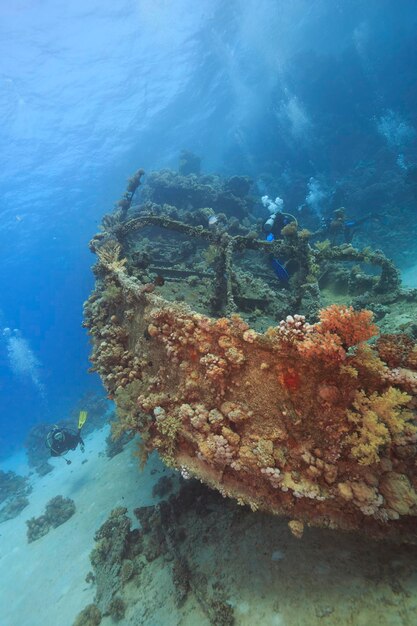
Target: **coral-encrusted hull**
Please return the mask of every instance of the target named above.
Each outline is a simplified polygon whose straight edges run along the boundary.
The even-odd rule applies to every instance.
[[[238,316],[216,320],[196,313],[184,305],[168,303],[126,274],[121,264],[107,267],[110,275],[99,284],[86,305],[86,319],[94,344],[92,362],[117,405],[121,429],[139,431],[147,451],[157,449],[165,462],[250,506],[318,526],[365,531],[374,536],[413,542],[417,540],[417,487],[415,399],[417,388],[417,372],[409,368],[390,369],[365,341],[377,333],[369,312],[334,306],[323,311],[319,324],[309,325],[298,315],[261,334],[254,331]]]

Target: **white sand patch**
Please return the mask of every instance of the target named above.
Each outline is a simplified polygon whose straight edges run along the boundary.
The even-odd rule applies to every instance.
[[[33,491],[29,496],[30,503],[17,518],[0,524],[0,625],[12,626],[71,626],[77,613],[93,600],[95,588],[85,582],[85,576],[91,568],[89,555],[94,545],[93,535],[115,506],[126,506],[131,514],[133,508],[154,503],[151,491],[160,474],[150,475],[151,470],[164,469],[155,455],[150,459],[143,473],[139,472],[138,461],[131,456],[136,444],[132,441],[122,453],[109,460],[105,455],[105,438],[109,432],[107,427],[86,437],[85,454],[78,450],[67,455],[73,464],[68,465],[60,458],[50,460],[55,467],[52,473],[40,478],[32,475]],[[77,511],[70,520],[33,543],[27,544],[25,521],[31,517],[41,515],[47,502],[56,495],[73,498]]]

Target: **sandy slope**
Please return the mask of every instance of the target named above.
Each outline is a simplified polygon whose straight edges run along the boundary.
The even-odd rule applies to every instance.
[[[157,464],[159,471],[162,467],[155,458],[148,465],[143,473],[139,473],[137,459],[131,456],[135,446],[132,442],[123,452],[110,460],[103,453],[107,428],[86,437],[86,451],[84,455],[78,451],[71,453],[72,465],[67,466],[62,459],[55,459],[51,462],[56,466],[53,472],[42,478],[34,478],[34,491],[29,495],[30,504],[18,517],[0,525],[0,625],[8,626],[70,626],[78,612],[87,604],[93,601],[94,588],[85,582],[85,575],[90,569],[89,554],[93,546],[93,534],[115,506],[126,506],[130,511],[137,506],[153,502],[151,490],[156,478],[150,474]],[[63,525],[50,531],[47,535],[31,544],[27,544],[25,520],[41,514],[48,500],[59,494],[74,499],[77,509],[75,515]],[[9,463],[7,469],[13,469]]]

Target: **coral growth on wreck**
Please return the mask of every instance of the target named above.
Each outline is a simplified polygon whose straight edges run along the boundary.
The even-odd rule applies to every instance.
[[[417,493],[416,453],[417,449],[416,407],[417,380],[416,347],[412,339],[397,341],[381,336],[376,344],[366,343],[379,333],[371,311],[335,303],[318,312],[318,322],[296,313],[258,332],[237,312],[220,317],[196,311],[184,303],[166,300],[131,264],[132,234],[139,223],[132,220],[132,229],[120,245],[102,238],[92,243],[99,256],[96,287],[85,307],[85,319],[93,340],[92,364],[118,407],[118,429],[142,434],[142,455],[156,448],[164,461],[187,476],[193,475],[244,505],[291,517],[294,535],[301,536],[303,524],[365,531],[376,537],[390,537],[406,541],[416,541]],[[394,297],[399,294],[395,271],[378,252],[386,281],[391,275]],[[313,254],[303,243],[296,249],[310,257],[306,266],[315,274]],[[233,270],[228,265],[231,277],[225,284],[226,293],[233,293]],[[347,255],[351,261],[362,255],[347,247]],[[341,252],[330,247],[328,258],[336,259]],[[127,234],[129,221],[123,227]]]

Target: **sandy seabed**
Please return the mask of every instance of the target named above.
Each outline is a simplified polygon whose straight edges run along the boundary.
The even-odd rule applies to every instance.
[[[220,584],[233,608],[236,626],[417,626],[417,548],[376,543],[358,536],[317,529],[307,529],[303,538],[297,541],[290,533],[285,520],[251,511],[218,498],[199,516],[191,509],[182,519],[187,537],[181,547],[195,573]],[[133,521],[133,508],[156,503],[151,491],[154,484],[167,471],[154,454],[143,472],[139,472],[137,459],[132,455],[136,445],[132,441],[122,453],[109,460],[104,453],[107,431],[105,427],[87,437],[85,455],[78,451],[71,454],[72,465],[67,466],[62,459],[53,459],[54,471],[42,478],[32,475],[33,490],[29,497],[30,504],[18,517],[0,525],[0,626],[71,626],[79,611],[94,600],[95,587],[84,580],[90,569],[89,555],[94,545],[94,534],[116,506],[126,506]],[[183,607],[176,606],[171,564],[161,556],[145,567],[139,583],[129,583],[124,592],[129,607],[119,625],[152,626],[209,626],[210,622],[193,594],[189,593]],[[33,543],[27,544],[25,520],[42,513],[47,502],[56,495],[73,498],[77,511],[70,520]],[[25,470],[21,459],[17,458],[4,469]],[[103,617],[102,626],[114,624],[110,617]]]
[[[134,446],[130,445],[120,454],[109,460],[104,453],[108,427],[86,437],[84,455],[78,450],[67,455],[73,463],[69,466],[60,458],[50,460],[55,469],[44,477],[31,476],[34,491],[29,496],[29,504],[18,517],[0,524],[0,626],[70,626],[80,610],[93,601],[95,591],[93,586],[85,582],[86,575],[91,569],[89,555],[94,545],[93,534],[106,519],[112,509],[118,506],[126,506],[130,512],[137,506],[154,502],[151,493],[155,479],[150,473],[154,467],[152,462],[143,472],[139,472],[137,459],[132,456]],[[25,520],[43,513],[46,503],[57,494],[74,499],[77,513],[65,523],[38,540],[28,545]],[[3,468],[22,472],[25,466],[19,455],[14,464],[12,459]]]

